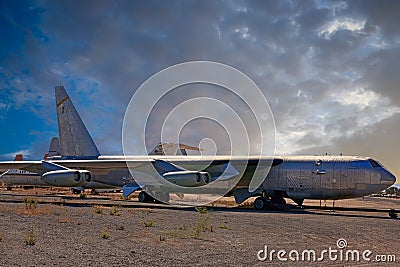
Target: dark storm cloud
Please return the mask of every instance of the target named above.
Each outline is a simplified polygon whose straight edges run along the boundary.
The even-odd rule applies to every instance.
[[[359,81],[367,88],[383,94],[391,99],[392,103],[396,105],[400,105],[400,69],[395,66],[399,63],[400,53],[400,46],[398,45],[391,49],[385,49],[374,52],[369,55],[365,61],[365,65],[359,68],[365,73]]]
[[[398,38],[399,31],[397,26],[399,21],[398,15],[400,11],[400,6],[399,2],[395,0],[373,1],[363,1],[358,0],[354,1],[347,1],[348,8],[344,9],[343,12],[344,15],[360,17],[366,18],[370,25],[376,26],[382,34],[382,38],[389,42],[396,41]]]

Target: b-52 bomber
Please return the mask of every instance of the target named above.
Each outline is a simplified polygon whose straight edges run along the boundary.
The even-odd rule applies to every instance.
[[[307,199],[343,199],[364,196],[379,192],[394,184],[396,180],[395,176],[377,161],[369,157],[351,156],[203,156],[194,156],[185,154],[185,148],[194,148],[177,146],[178,155],[167,155],[162,150],[163,146],[149,155],[137,156],[102,156],[90,135],[63,86],[56,86],[55,91],[59,133],[59,155],[51,156],[39,161],[18,161],[0,162],[0,170],[22,170],[37,174],[44,183],[53,186],[65,186],[84,189],[87,185],[93,182],[104,185],[122,187],[125,198],[140,189],[139,200],[143,202],[158,200],[166,203],[170,202],[170,194],[185,195],[185,189],[199,188],[202,193],[218,192],[218,187],[234,184],[223,196],[233,196],[238,204],[255,195],[254,208],[260,210],[275,204],[284,204],[287,197],[300,205]],[[158,185],[138,183],[133,171],[164,180]],[[249,188],[256,169],[269,170],[256,188]],[[168,184],[184,189],[175,192]],[[152,166],[152,172],[142,166]]]

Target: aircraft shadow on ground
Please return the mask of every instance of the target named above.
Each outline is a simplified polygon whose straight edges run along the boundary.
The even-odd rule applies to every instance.
[[[68,196],[42,195],[41,196],[28,194],[24,197],[30,196],[39,198],[39,204],[51,204],[75,207],[90,207],[95,205],[108,206],[110,207],[115,206],[119,206],[123,208],[139,208],[162,209],[176,210],[190,212],[196,212],[196,209],[192,206],[181,206],[156,203],[143,203],[136,201],[112,200],[106,197],[102,198],[102,197],[96,199],[88,198],[79,198]],[[207,210],[211,212],[226,212],[235,213],[264,214],[272,216],[275,214],[303,214],[304,216],[311,215],[315,215],[331,217],[367,218],[382,219],[391,219],[387,212],[382,212],[352,211],[335,210],[334,208],[320,210],[312,208],[301,208],[290,204],[291,208],[288,210],[254,210],[251,206],[239,207],[228,207],[206,206]],[[11,199],[9,200],[2,200],[2,202],[23,202],[23,199]],[[48,198],[53,198],[58,196],[60,200],[45,201]],[[11,193],[2,192],[1,195],[8,196],[14,195]],[[74,200],[80,202],[69,202]]]

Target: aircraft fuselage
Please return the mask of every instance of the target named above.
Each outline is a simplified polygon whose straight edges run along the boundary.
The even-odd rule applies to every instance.
[[[248,159],[237,157],[230,160],[233,166],[239,169],[243,169],[243,175],[230,194],[238,195],[237,202],[241,202],[251,196],[263,194],[273,197],[277,194],[294,200],[313,199],[343,199],[364,196],[379,192],[391,186],[396,180],[395,176],[378,162],[368,157],[344,156],[287,156],[283,157],[261,157]],[[100,156],[91,169],[90,164],[85,168],[92,172],[94,181],[115,186],[123,186],[127,183],[134,181],[126,166],[121,166],[122,157],[114,157]],[[202,170],[211,172],[212,166],[229,161],[226,156],[216,156],[213,161],[208,157],[203,158],[187,156],[150,156],[146,158],[142,157],[122,158],[128,160],[142,160],[155,159],[167,161],[183,167],[189,170]],[[251,193],[247,190],[257,164],[267,164],[272,165],[268,174],[259,188]],[[81,163],[76,163],[72,160],[59,163],[71,167],[77,167]],[[109,166],[110,168],[101,167],[101,162],[108,163],[103,166]],[[225,185],[216,183],[216,193],[218,193],[218,186]]]
[[[262,187],[268,194],[273,196],[277,192],[282,192],[287,197],[295,200],[308,199],[340,199],[364,196],[379,192],[392,185],[396,180],[395,176],[373,159],[361,157],[336,157],[326,156],[320,157],[314,156],[310,157],[304,156],[293,156],[291,157],[284,157],[282,164],[272,168],[264,182]]]

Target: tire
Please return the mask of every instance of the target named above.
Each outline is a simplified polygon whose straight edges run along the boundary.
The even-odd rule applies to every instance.
[[[79,194],[83,191],[75,189],[74,189],[73,187],[72,192],[74,194]]]
[[[154,201],[154,199],[144,191],[141,191],[138,196],[139,203],[140,202],[145,203]]]
[[[389,211],[389,215],[391,219],[397,219],[398,217],[398,215],[394,209],[392,209]]]
[[[138,196],[138,198],[139,202],[143,202],[142,203],[146,202],[147,197],[145,192],[143,191],[141,191]]]
[[[254,202],[254,208],[257,210],[264,210],[266,206],[265,201],[266,200],[262,197],[258,197]]]

